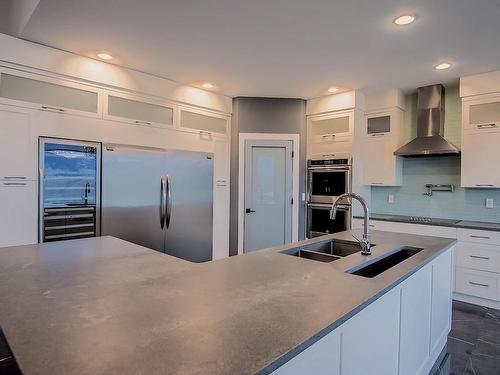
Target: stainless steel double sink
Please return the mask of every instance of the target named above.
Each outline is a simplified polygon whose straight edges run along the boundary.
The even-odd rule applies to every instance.
[[[281,253],[289,255],[327,263],[332,262],[341,258],[361,251],[361,245],[357,242],[334,240],[326,240],[315,243],[281,251]],[[403,246],[387,253],[378,258],[346,271],[348,273],[368,278],[372,278],[389,269],[423,250],[423,248],[418,248],[407,246]],[[374,243],[372,247],[376,246]]]

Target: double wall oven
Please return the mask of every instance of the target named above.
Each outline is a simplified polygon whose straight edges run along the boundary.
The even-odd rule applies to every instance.
[[[308,160],[308,191],[307,214],[307,237],[310,238],[322,235],[343,231],[349,229],[351,225],[351,206],[347,201],[343,204],[339,205],[337,215],[335,220],[329,219],[329,212],[332,204],[339,195],[351,191],[351,164],[349,159],[321,159],[321,160]]]

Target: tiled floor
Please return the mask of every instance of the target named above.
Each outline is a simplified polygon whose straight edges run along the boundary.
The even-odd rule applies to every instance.
[[[469,304],[462,302],[454,301],[453,306],[452,329],[449,336],[448,343],[448,351],[451,356],[451,370],[450,374],[457,375],[500,375],[500,310],[496,310]]]

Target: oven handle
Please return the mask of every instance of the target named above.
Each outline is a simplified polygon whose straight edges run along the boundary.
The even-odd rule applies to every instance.
[[[333,167],[329,166],[327,167],[323,167],[319,166],[321,167],[308,167],[308,170],[314,171],[318,171],[318,170],[327,172],[330,171],[348,171],[352,168],[348,167]]]
[[[332,205],[332,204],[311,203],[308,203],[307,206],[308,208],[327,209],[331,209]],[[341,211],[347,211],[351,209],[351,205],[347,204],[337,205],[337,209]]]

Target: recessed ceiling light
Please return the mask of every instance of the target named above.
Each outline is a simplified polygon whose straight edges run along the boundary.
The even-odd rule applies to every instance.
[[[332,88],[331,86],[328,90],[329,93],[334,93],[340,90],[339,89],[339,88],[334,86]]]
[[[405,14],[399,16],[393,20],[393,23],[400,26],[406,25],[410,24],[414,22],[416,18],[414,15],[410,14]]]
[[[207,89],[211,89],[215,88],[215,85],[211,82],[205,82],[201,84],[202,88]]]
[[[100,59],[106,60],[110,60],[113,59],[113,56],[110,54],[106,52],[102,52],[97,55]]]
[[[453,64],[446,62],[444,62],[439,64],[434,67],[437,70],[442,70],[450,68],[452,65]]]

